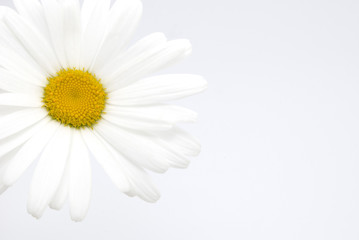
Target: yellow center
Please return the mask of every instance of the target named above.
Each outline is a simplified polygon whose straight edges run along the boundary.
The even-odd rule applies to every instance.
[[[87,71],[85,71],[74,69],[63,69],[54,76],[48,78],[48,83],[44,90],[43,100],[45,109],[47,109],[49,116],[65,125],[76,128],[91,127],[100,119],[104,109],[107,97],[105,90],[97,77]]]

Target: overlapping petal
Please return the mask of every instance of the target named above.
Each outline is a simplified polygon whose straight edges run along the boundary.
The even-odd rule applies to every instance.
[[[28,202],[28,212],[36,218],[41,217],[48,206],[59,211],[68,199],[71,218],[77,222],[85,218],[90,204],[92,181],[90,156],[94,157],[119,190],[130,196],[137,196],[148,202],[155,202],[161,197],[145,169],[160,173],[167,171],[170,167],[185,168],[190,162],[189,157],[198,155],[201,148],[199,142],[187,133],[177,127],[176,123],[193,122],[197,119],[197,114],[191,110],[181,107],[163,103],[198,93],[206,89],[207,83],[201,76],[184,74],[149,77],[148,76],[183,59],[190,54],[192,48],[190,42],[184,39],[168,41],[163,33],[153,33],[142,39],[126,50],[126,48],[142,14],[142,3],[138,0],[117,0],[111,7],[111,0],[13,0],[17,12],[5,7],[0,7],[0,189],[0,194],[13,185],[34,161],[38,160],[31,184]],[[101,119],[91,128],[78,129],[63,125],[50,117],[43,105],[43,90],[49,79],[62,69],[73,68],[88,71],[100,79],[107,93],[106,107]]]

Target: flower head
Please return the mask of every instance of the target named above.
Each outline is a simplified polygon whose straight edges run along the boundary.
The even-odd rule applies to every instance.
[[[90,203],[91,189],[91,172],[90,155],[96,159],[116,186],[127,195],[139,197],[148,202],[154,202],[159,199],[159,194],[144,169],[162,173],[171,167],[186,168],[189,162],[188,157],[197,155],[201,147],[196,140],[175,125],[179,122],[193,122],[197,117],[193,111],[180,107],[162,103],[197,93],[206,88],[206,82],[202,77],[194,75],[166,75],[147,77],[153,73],[182,59],[191,52],[191,44],[186,40],[168,41],[162,32],[151,34],[130,47],[126,46],[141,16],[142,6],[140,0],[118,0],[111,6],[111,0],[84,0],[82,5],[78,0],[13,0],[17,11],[0,6],[0,89],[4,90],[0,95],[0,106],[3,110],[0,114],[0,193],[12,186],[33,161],[38,160],[30,187],[28,203],[28,212],[37,218],[41,217],[47,206],[60,210],[68,198],[71,216],[74,221],[81,221],[86,215]]]

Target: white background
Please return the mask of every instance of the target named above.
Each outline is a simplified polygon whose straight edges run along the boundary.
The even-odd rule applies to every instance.
[[[129,198],[118,191],[98,165],[94,164],[94,182],[92,204],[88,215],[83,223],[74,223],[69,219],[67,206],[60,213],[48,209],[42,219],[36,220],[26,213],[27,194],[33,168],[13,187],[0,197],[0,240],[32,239],[41,240],[75,239],[138,240],[208,240],[271,239],[280,240],[303,239],[350,240],[359,239],[359,47],[359,2],[352,0],[255,0],[251,1],[233,0],[214,1],[210,0],[144,0],[144,16],[134,40],[154,31],[163,31],[171,39],[184,37],[191,39],[194,49],[193,56],[180,64],[165,71],[172,73],[196,73],[205,76],[209,82],[209,89],[204,93],[179,102],[201,113],[200,121],[193,125],[183,126],[201,140],[203,147],[202,154],[185,170],[171,170],[163,175],[151,174],[162,193],[162,198],[155,204],[149,204],[137,199]],[[0,0],[1,5],[10,5],[10,0]]]

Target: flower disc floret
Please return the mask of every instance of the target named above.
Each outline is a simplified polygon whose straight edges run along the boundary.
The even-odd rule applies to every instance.
[[[48,83],[44,90],[43,100],[45,109],[47,109],[49,116],[67,126],[75,128],[92,127],[100,119],[105,107],[107,95],[103,86],[98,78],[94,75],[87,71],[75,69],[63,69],[54,76],[48,78]]]

